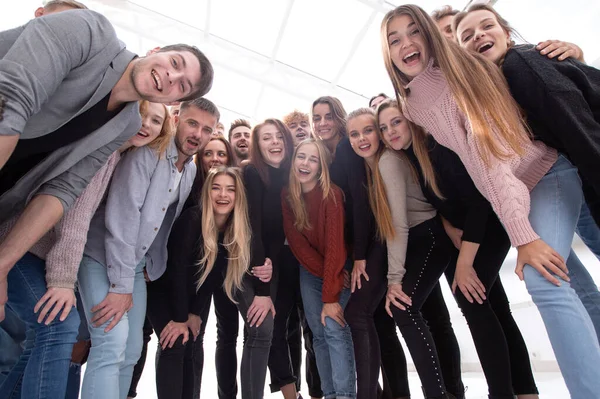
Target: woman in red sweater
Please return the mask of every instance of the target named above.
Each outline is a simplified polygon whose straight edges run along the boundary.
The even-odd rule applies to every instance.
[[[282,205],[285,234],[288,240],[290,248],[303,267],[300,271],[301,294],[307,321],[313,333],[313,344],[323,392],[326,398],[354,398],[356,394],[355,362],[350,328],[344,319],[344,309],[350,297],[350,290],[343,287],[344,280],[343,273],[347,258],[344,240],[344,201],[342,191],[330,181],[328,165],[330,158],[329,153],[322,143],[313,139],[307,139],[296,148],[292,161],[288,187],[282,191]]]

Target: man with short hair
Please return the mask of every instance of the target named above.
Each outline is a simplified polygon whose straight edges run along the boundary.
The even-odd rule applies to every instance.
[[[45,1],[42,7],[37,8],[34,14],[35,18],[54,13],[75,9],[88,9],[88,7],[81,3],[77,1],[73,0],[51,0],[49,1]]]
[[[244,119],[237,119],[231,124],[228,135],[228,139],[233,149],[235,158],[235,165],[240,166],[244,162],[249,161],[251,143],[252,128],[250,122]]]
[[[309,115],[298,110],[294,110],[294,111],[288,114],[283,117],[282,122],[290,129],[295,147],[302,141],[306,139],[311,138],[313,135],[310,122],[309,121]]]
[[[214,137],[224,137],[224,134],[225,128],[222,122],[218,122],[215,130],[212,135]]]
[[[379,93],[371,98],[369,101],[369,107],[373,109],[376,109],[379,104],[389,98],[385,93]]]
[[[138,132],[141,124],[137,100],[166,103],[194,98],[207,92],[212,84],[213,70],[209,60],[197,48],[183,44],[168,46],[146,57],[139,57],[125,49],[108,20],[98,13],[88,10],[73,10],[68,12],[52,13],[32,20],[22,27],[0,32],[0,97],[4,98],[3,117],[0,121],[0,223],[21,212],[21,217],[0,246],[0,322],[4,317],[4,305],[6,301],[6,276],[13,266],[63,215],[114,151]]]
[[[449,4],[439,9],[434,11],[431,15],[434,20],[438,26],[439,30],[444,36],[452,41],[456,41],[455,33],[452,29],[452,21],[455,15],[457,15],[460,11],[452,8]]]

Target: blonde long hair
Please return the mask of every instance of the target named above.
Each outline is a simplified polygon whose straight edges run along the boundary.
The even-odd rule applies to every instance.
[[[232,177],[235,183],[235,196],[234,207],[226,223],[223,244],[228,254],[228,263],[223,288],[226,294],[232,302],[237,303],[234,299],[234,292],[242,289],[242,280],[249,267],[250,259],[250,249],[251,231],[249,222],[247,198],[241,174],[238,168],[230,167],[220,167],[209,170],[202,191],[201,201],[202,207],[202,235],[204,243],[201,253],[202,257],[199,262],[200,270],[200,276],[197,286],[198,290],[206,280],[212,270],[218,254],[218,238],[219,232],[215,222],[213,206],[210,194],[216,176],[225,175]]]
[[[294,225],[298,231],[308,230],[312,228],[309,222],[307,210],[303,200],[301,184],[298,180],[293,166],[298,150],[304,146],[311,144],[316,146],[319,156],[320,165],[318,175],[318,183],[322,191],[324,200],[328,198],[332,193],[332,185],[329,172],[329,165],[331,161],[331,157],[330,153],[321,141],[313,138],[308,138],[299,143],[293,154],[289,177],[289,192],[287,198],[294,215],[295,220]]]
[[[486,165],[490,164],[490,156],[501,159],[511,158],[511,150],[518,155],[524,155],[524,146],[531,140],[531,136],[517,104],[510,93],[506,80],[497,66],[478,54],[473,54],[462,49],[455,43],[444,38],[432,18],[422,9],[415,5],[402,5],[387,13],[381,24],[381,42],[385,65],[399,100],[408,98],[410,92],[405,87],[410,81],[392,62],[388,42],[388,26],[392,19],[401,15],[406,15],[411,17],[422,34],[434,61],[444,74],[454,98],[459,107],[466,116],[472,127],[479,153]]]

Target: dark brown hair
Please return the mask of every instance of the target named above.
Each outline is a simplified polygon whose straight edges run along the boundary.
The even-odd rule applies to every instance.
[[[289,170],[294,149],[293,140],[290,131],[284,123],[278,119],[274,118],[268,118],[261,123],[256,125],[253,129],[251,138],[252,142],[250,158],[250,165],[252,165],[256,168],[261,179],[266,186],[268,186],[270,182],[269,181],[268,166],[264,160],[258,143],[259,139],[259,133],[262,128],[267,125],[272,125],[276,127],[283,136],[285,155],[280,167],[284,169]]]

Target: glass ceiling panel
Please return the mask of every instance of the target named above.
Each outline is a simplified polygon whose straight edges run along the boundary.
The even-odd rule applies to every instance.
[[[253,115],[261,87],[261,83],[257,80],[246,77],[234,72],[221,67],[215,66],[215,75],[212,89],[206,97],[218,105],[222,105],[243,115]]]
[[[207,4],[208,0],[196,0],[192,1],[188,0],[129,0],[128,2],[135,4],[143,8],[154,11],[165,16],[173,19],[181,23],[205,30],[206,24]],[[214,0],[211,4],[215,4]]]
[[[291,15],[285,30],[277,59],[284,63],[329,81],[334,79],[351,50],[356,36],[366,22],[373,8],[354,0],[302,0],[294,2]]]
[[[211,14],[210,29],[211,33],[226,40],[236,43],[251,50],[270,57],[277,39],[288,3],[282,0],[226,0],[211,1]]]

